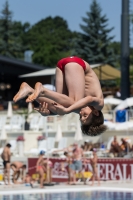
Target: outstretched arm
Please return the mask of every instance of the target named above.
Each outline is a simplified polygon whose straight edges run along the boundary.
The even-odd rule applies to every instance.
[[[50,103],[42,102],[40,103],[39,104],[39,108],[34,108],[34,110],[38,111],[42,116],[46,116],[57,115],[56,110],[56,108],[52,105],[51,101]]]
[[[78,110],[87,106],[93,106],[95,109],[100,110],[103,108],[104,102],[103,104],[103,99],[99,99],[96,97],[87,96],[87,97],[81,99],[70,106],[71,107],[66,108],[57,104],[58,103],[54,103],[55,108],[56,106],[57,112],[57,113],[61,115],[65,114],[69,114],[70,113]]]

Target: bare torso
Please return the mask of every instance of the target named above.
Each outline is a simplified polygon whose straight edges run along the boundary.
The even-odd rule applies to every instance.
[[[93,170],[97,167],[97,155],[96,154],[92,156],[94,157],[91,159],[90,160]]]
[[[18,169],[22,168],[24,164],[20,162],[16,161],[18,162],[14,162],[11,164],[15,166],[14,167]]]
[[[89,64],[85,61],[84,61],[86,65],[85,76],[85,97],[88,96],[96,97],[100,99],[103,99],[103,95],[99,80],[98,79],[97,75],[95,73],[91,68]]]
[[[7,147],[5,147],[2,154],[1,153],[1,158],[5,161],[10,161],[10,149]]]
[[[78,147],[74,150],[73,155],[73,159],[76,160],[81,160],[83,154],[83,150],[79,147]]]
[[[39,156],[36,166],[39,167],[37,166],[42,166],[42,168],[44,164],[44,160],[43,156]]]

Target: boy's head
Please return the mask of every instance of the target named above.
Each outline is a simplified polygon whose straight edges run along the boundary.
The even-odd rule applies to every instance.
[[[68,155],[68,152],[64,152],[64,154],[67,158]]]
[[[96,136],[100,134],[106,130],[107,128],[108,127],[104,125],[104,118],[102,112],[95,109],[91,107],[84,107],[86,108],[82,108],[79,114],[80,114],[81,128],[83,133],[89,136]]]
[[[22,167],[22,169],[26,170],[24,169],[26,169],[26,165],[24,164]]]
[[[44,149],[43,151],[42,149],[40,152],[40,155],[44,155],[45,153]]]
[[[7,142],[6,147],[11,148],[11,144],[9,142],[8,144]]]

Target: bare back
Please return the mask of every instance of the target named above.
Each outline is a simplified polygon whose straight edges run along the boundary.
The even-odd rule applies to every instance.
[[[84,61],[86,65],[85,76],[85,97],[88,96],[97,97],[99,99],[103,100],[103,95],[100,83],[97,76],[93,70],[91,68],[89,64],[85,61]]]
[[[10,149],[7,147],[5,147],[1,155],[1,158],[5,161],[10,161],[10,155],[11,157],[10,153]]]
[[[24,164],[18,161],[14,162],[11,164],[13,165],[18,169],[22,168]]]

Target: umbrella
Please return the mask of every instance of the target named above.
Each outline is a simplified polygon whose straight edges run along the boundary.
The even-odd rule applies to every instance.
[[[115,98],[105,98],[104,100],[104,104],[118,105],[123,102],[122,101],[122,100]]]
[[[7,136],[4,125],[1,132],[0,140],[7,140]]]
[[[115,106],[115,110],[121,110],[126,108],[129,107],[133,106],[133,97],[129,97],[131,98],[128,98],[124,100],[116,107]]]
[[[78,141],[83,140],[82,132],[81,131],[80,122],[78,122],[77,125],[77,129],[75,135],[74,140]]]
[[[55,141],[58,142],[62,139],[62,132],[60,124],[58,124],[57,130],[55,138]]]
[[[12,117],[13,113],[12,106],[12,102],[10,101],[9,100],[8,104],[7,117]]]
[[[30,103],[32,102],[28,103],[28,113],[30,114],[32,112],[33,108],[32,107],[32,103]]]
[[[98,76],[99,80],[112,80],[118,78],[122,77],[121,76],[120,72],[119,70],[115,68],[110,65],[106,64],[97,64],[93,65],[90,65],[92,69],[93,69],[97,76]]]

